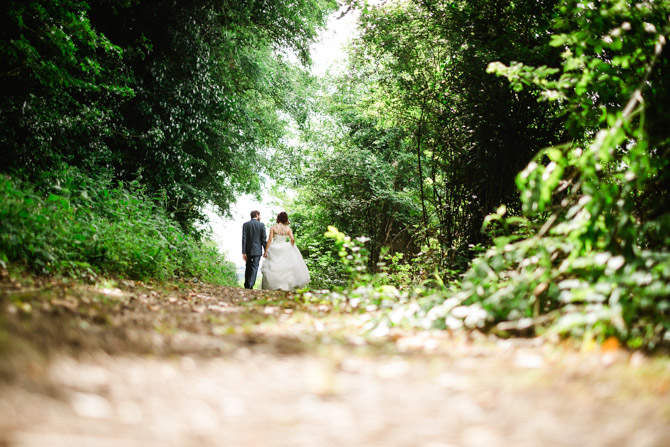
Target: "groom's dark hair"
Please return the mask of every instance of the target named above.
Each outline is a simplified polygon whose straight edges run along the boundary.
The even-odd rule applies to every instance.
[[[250,214],[252,219],[256,218],[260,213],[259,211],[255,210],[253,212],[252,210]]]

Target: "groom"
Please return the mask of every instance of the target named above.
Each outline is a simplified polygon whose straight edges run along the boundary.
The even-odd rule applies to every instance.
[[[260,212],[256,210],[251,212],[251,220],[243,224],[242,243],[242,248],[243,258],[246,262],[245,277],[244,287],[247,289],[252,289],[255,283],[259,265],[259,262],[266,244],[266,232],[265,225],[260,222]]]

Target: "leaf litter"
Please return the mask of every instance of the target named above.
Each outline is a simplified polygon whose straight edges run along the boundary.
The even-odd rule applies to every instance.
[[[369,328],[375,314],[354,309],[336,310],[323,294],[316,300],[297,294],[214,286],[201,283],[145,284],[126,280],[102,284],[83,284],[53,280],[19,282],[5,276],[0,284],[0,444],[13,447],[64,446],[342,446],[492,447],[501,446],[611,446],[662,447],[670,441],[670,360],[627,351],[611,339],[601,346],[533,339],[496,339],[477,332],[415,331],[391,328],[382,336],[373,336]]]

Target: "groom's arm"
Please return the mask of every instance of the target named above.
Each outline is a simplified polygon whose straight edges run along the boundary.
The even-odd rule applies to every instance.
[[[261,233],[262,245],[263,249],[265,249],[267,241],[265,224],[263,225]]]
[[[243,224],[242,235],[242,250],[243,258],[246,262],[247,255],[246,257],[246,236],[247,238],[245,226]]]

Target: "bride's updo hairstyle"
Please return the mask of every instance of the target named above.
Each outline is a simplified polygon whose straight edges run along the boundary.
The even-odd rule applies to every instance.
[[[277,216],[277,220],[276,218],[277,223],[281,223],[285,225],[288,225],[289,221],[288,220],[288,216],[286,212],[282,211]]]

